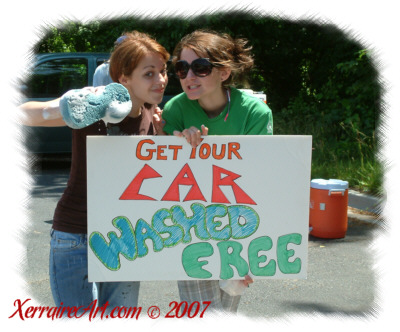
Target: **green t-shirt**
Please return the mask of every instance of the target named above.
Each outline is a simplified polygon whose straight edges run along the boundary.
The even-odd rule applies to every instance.
[[[182,131],[193,126],[201,130],[201,125],[205,125],[209,130],[208,135],[273,135],[273,124],[272,113],[270,109],[264,102],[257,98],[234,88],[231,88],[231,102],[229,114],[225,122],[225,118],[228,110],[228,104],[220,115],[214,118],[209,118],[203,109],[199,105],[197,100],[190,100],[184,92],[180,94],[168,101],[163,110],[162,117],[166,122],[164,130],[167,134],[172,134],[174,130]]]

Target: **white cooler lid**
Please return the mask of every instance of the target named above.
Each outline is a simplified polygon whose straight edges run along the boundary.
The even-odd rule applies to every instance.
[[[328,179],[330,180],[322,179],[315,179],[311,180],[311,188],[328,190],[335,189],[339,189],[343,190],[348,189],[348,181],[345,181],[337,179]]]

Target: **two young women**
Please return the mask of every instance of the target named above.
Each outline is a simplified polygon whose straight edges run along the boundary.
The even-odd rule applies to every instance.
[[[92,290],[87,280],[87,247],[86,164],[86,135],[107,135],[108,130],[118,134],[137,135],[151,135],[156,133],[155,125],[159,126],[159,114],[154,118],[158,120],[152,123],[155,111],[146,105],[161,102],[167,81],[166,65],[169,55],[164,48],[146,35],[135,32],[127,35],[125,39],[115,47],[110,59],[110,74],[113,80],[122,84],[128,89],[132,102],[132,110],[128,117],[118,124],[106,127],[103,120],[81,130],[73,130],[73,146],[71,172],[67,187],[57,206],[54,216],[51,245],[50,262],[50,275],[52,292],[56,305],[88,305],[92,300]],[[270,109],[258,99],[251,97],[232,87],[231,84],[239,82],[254,64],[245,40],[209,32],[197,31],[183,38],[174,51],[174,64],[184,92],[166,103],[162,116],[166,123],[163,130],[167,133],[185,137],[188,142],[194,146],[199,144],[201,135],[253,135],[272,134],[272,115]],[[219,288],[219,281],[178,281],[181,300],[189,303],[195,301],[210,301],[213,309],[236,312],[241,296],[230,296]],[[119,282],[117,283],[99,283],[97,289],[100,306],[109,300],[110,306],[137,306],[139,282]],[[51,107],[51,103],[28,103],[23,106],[31,125],[65,125],[61,119],[43,121],[41,114],[43,108]]]

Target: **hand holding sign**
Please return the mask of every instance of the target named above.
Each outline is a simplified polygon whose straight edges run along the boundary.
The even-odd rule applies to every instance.
[[[202,140],[201,136],[205,136],[208,135],[208,128],[203,125],[201,127],[201,131],[197,128],[193,126],[187,129],[185,129],[181,132],[176,130],[173,132],[174,136],[179,137],[184,137],[190,145],[194,148],[195,148],[200,144]]]

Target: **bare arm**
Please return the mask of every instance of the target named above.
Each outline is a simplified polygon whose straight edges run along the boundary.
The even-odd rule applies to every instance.
[[[19,106],[20,115],[21,115],[19,119],[22,124],[28,126],[36,126],[51,127],[66,126],[66,125],[61,115],[59,107],[59,102],[60,98],[44,102],[36,101],[30,101],[23,104]]]

